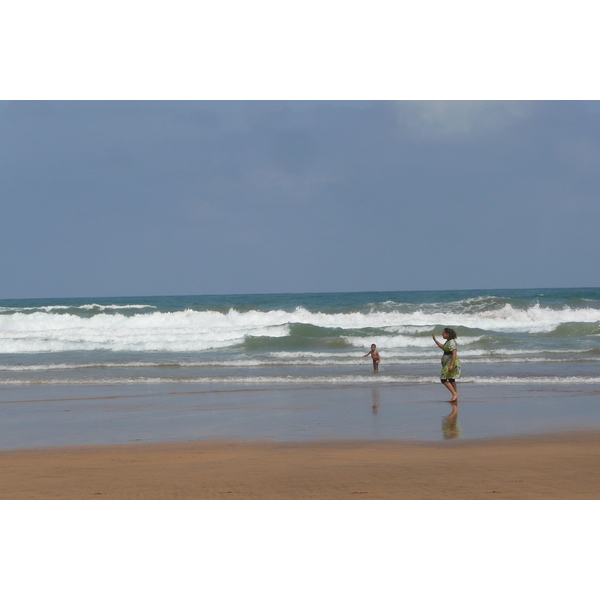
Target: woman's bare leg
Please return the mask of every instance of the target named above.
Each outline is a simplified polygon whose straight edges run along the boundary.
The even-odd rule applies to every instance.
[[[452,394],[452,399],[448,402],[456,402],[458,399],[458,394],[456,388],[456,384],[455,383],[453,384],[447,381],[443,381],[445,382],[442,382],[449,390]]]
[[[458,395],[457,385],[456,382],[451,382],[452,387],[453,386],[455,397],[453,400],[455,401],[457,400],[459,396]]]

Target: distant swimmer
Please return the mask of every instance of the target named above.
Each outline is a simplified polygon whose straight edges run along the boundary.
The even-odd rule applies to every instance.
[[[450,402],[457,402],[458,398],[456,379],[460,377],[461,371],[461,363],[457,356],[457,345],[456,341],[457,335],[454,329],[449,328],[445,328],[442,333],[442,337],[447,341],[443,344],[438,342],[434,334],[431,335],[436,345],[444,351],[441,362],[443,367],[440,376],[441,382],[451,391],[452,395]]]
[[[374,371],[378,371],[378,367],[380,362],[380,356],[375,344],[373,344],[372,343],[370,352],[369,352],[361,358],[364,358],[370,355],[371,355],[373,362],[373,367]]]

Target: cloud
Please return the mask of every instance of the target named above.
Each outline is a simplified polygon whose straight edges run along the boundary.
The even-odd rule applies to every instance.
[[[508,128],[529,117],[535,108],[533,102],[509,101],[400,101],[394,104],[400,126],[410,132],[414,137],[428,141],[442,140],[453,141],[460,141],[496,132]]]

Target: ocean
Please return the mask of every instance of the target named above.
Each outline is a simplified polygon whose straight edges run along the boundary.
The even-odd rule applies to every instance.
[[[458,333],[459,355],[463,364],[462,383],[600,383],[600,288],[572,289],[338,293],[3,300],[0,304],[0,385],[174,383],[251,385],[360,384],[372,381],[371,360],[361,358],[375,342],[382,357],[378,381],[388,383],[429,383],[437,381],[441,353],[430,337],[434,331],[440,340],[442,327],[453,327]]]
[[[344,423],[346,411],[366,400],[370,415],[381,414],[383,407],[417,405],[433,396],[443,402],[449,393],[439,384],[441,352],[431,339],[432,332],[440,339],[443,326],[455,328],[463,372],[459,384],[461,412],[465,401],[479,402],[482,397],[494,397],[500,385],[519,407],[532,397],[562,397],[575,391],[588,402],[582,424],[595,414],[600,386],[600,288],[569,289],[488,290],[86,298],[0,300],[0,402],[3,406],[0,447],[14,447],[23,436],[36,444],[59,444],[66,429],[58,424],[71,415],[49,414],[51,400],[63,413],[74,410],[73,399],[88,400],[86,410],[95,405],[96,414],[79,412],[80,424],[69,430],[69,443],[139,439],[187,439],[192,421],[196,432],[213,437],[273,435],[279,439],[338,436],[412,436],[410,420],[396,415],[393,431],[382,426],[376,435]],[[382,358],[378,374],[373,372],[370,358],[362,358],[375,342]],[[102,431],[101,421],[111,413],[104,429],[116,432],[123,423],[124,411],[129,415],[131,427],[119,437]],[[318,403],[324,410],[340,409],[326,417],[322,411],[311,421],[301,422]],[[221,411],[243,407],[249,410],[234,422]],[[135,428],[145,409],[147,417],[141,435]],[[49,438],[53,418],[62,433]],[[496,431],[477,426],[469,432],[488,434]],[[249,407],[266,411],[259,421]],[[285,413],[285,428],[272,421]],[[211,411],[211,420],[198,414],[199,408]]]

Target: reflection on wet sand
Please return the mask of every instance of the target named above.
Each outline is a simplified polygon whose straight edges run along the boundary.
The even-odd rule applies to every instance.
[[[372,409],[373,415],[377,415],[378,413],[380,402],[380,389],[378,388],[372,388]]]
[[[445,416],[442,420],[442,431],[444,439],[455,439],[461,437],[462,431],[457,419],[458,415],[458,404],[452,404],[452,411],[449,415]]]

